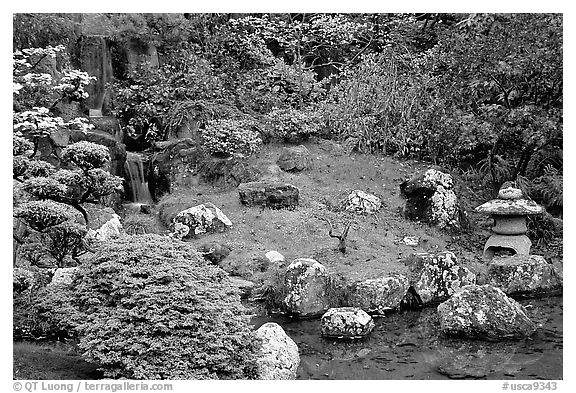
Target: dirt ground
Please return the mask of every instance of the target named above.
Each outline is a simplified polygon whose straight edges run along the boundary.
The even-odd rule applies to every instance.
[[[267,251],[276,250],[285,256],[287,264],[297,258],[312,258],[320,262],[333,274],[340,274],[352,281],[378,277],[394,272],[401,273],[406,270],[402,259],[415,252],[453,251],[461,263],[477,272],[483,269],[481,257],[483,244],[490,235],[491,219],[474,213],[473,208],[486,201],[482,196],[482,190],[473,190],[469,184],[456,178],[456,192],[471,221],[471,230],[463,233],[453,233],[432,228],[427,224],[406,220],[401,213],[404,202],[400,195],[399,186],[402,181],[426,170],[431,165],[415,161],[400,161],[389,157],[357,154],[346,155],[337,144],[326,141],[305,143],[313,158],[312,169],[294,173],[281,172],[276,174],[278,180],[292,184],[300,189],[300,206],[294,210],[274,210],[242,206],[236,189],[219,190],[211,186],[201,185],[174,192],[190,206],[211,201],[224,212],[234,224],[227,232],[207,235],[190,241],[197,246],[213,240],[227,245],[233,249],[226,259],[227,270],[250,280],[250,270],[241,268],[263,257]],[[382,209],[375,215],[356,215],[352,213],[337,211],[337,206],[353,190],[363,190],[382,199]],[[251,162],[266,176],[274,172],[270,167],[275,164],[283,145],[266,145]],[[330,219],[338,234],[350,218],[354,220],[347,239],[347,251],[344,255],[337,250],[338,240],[328,236],[328,223],[320,218]],[[406,245],[403,241],[404,236],[417,236],[420,240],[417,246]]]

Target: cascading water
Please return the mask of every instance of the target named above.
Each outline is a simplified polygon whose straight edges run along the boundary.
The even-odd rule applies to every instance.
[[[142,158],[139,154],[131,152],[127,152],[127,155],[125,165],[125,171],[129,178],[129,187],[132,193],[132,198],[133,202],[142,203],[150,203],[152,200],[144,173],[144,168]]]

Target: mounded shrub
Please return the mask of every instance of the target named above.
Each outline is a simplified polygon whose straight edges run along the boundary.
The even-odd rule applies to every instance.
[[[256,377],[256,340],[250,327],[246,310],[241,304],[238,290],[232,286],[226,273],[218,267],[208,265],[194,249],[186,243],[157,235],[125,236],[109,242],[81,267],[69,290],[52,291],[45,302],[45,312],[74,326],[80,340],[79,345],[89,359],[100,364],[107,377],[138,379],[243,379]],[[69,301],[69,306],[59,309],[64,304],[63,299]]]

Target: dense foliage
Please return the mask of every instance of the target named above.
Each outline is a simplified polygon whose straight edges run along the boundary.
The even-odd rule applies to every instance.
[[[238,291],[230,283],[224,271],[205,262],[189,244],[158,235],[141,235],[121,238],[106,245],[80,267],[70,288],[53,291],[47,290],[43,313],[45,317],[59,320],[62,327],[74,330],[80,339],[80,347],[90,359],[100,364],[108,377],[138,379],[243,379],[256,377],[255,352],[256,344],[246,311],[240,302]]]
[[[13,178],[18,185],[18,192],[27,195],[15,201],[14,217],[27,227],[29,231],[15,231],[14,238],[20,245],[30,244],[43,245],[34,249],[52,257],[52,263],[46,263],[51,259],[34,256],[29,262],[33,264],[64,266],[78,262],[77,257],[86,251],[84,239],[88,231],[85,225],[78,224],[74,209],[83,216],[84,224],[88,224],[88,216],[83,206],[86,203],[97,203],[100,198],[116,191],[122,186],[122,180],[103,169],[110,159],[108,148],[97,144],[81,141],[59,148],[59,168],[39,156],[39,143],[53,143],[52,135],[60,131],[75,130],[86,131],[92,127],[85,118],[76,118],[66,121],[56,114],[58,103],[80,101],[87,98],[86,86],[94,79],[81,71],[65,68],[60,73],[54,63],[64,51],[64,46],[43,48],[28,48],[14,53],[13,80],[14,103],[13,124]]]

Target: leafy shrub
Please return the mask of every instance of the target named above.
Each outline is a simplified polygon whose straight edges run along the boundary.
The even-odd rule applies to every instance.
[[[55,173],[56,170],[53,165],[45,161],[37,160],[29,160],[26,176],[30,178],[35,177],[47,177]]]
[[[31,194],[35,197],[39,199],[47,199],[51,197],[59,198],[65,195],[67,191],[67,187],[56,180],[56,179],[48,177],[35,177],[28,179],[23,182],[23,189]]]
[[[231,285],[225,272],[217,267],[207,265],[191,246],[185,243],[157,235],[144,235],[121,238],[108,243],[89,260],[80,267],[67,295],[62,290],[47,296],[45,312],[73,324],[80,339],[79,345],[89,359],[101,365],[107,377],[142,379],[234,379],[255,377],[255,342],[246,311],[240,303],[238,290]],[[70,305],[62,315],[58,316],[58,307],[66,302]]]
[[[216,120],[208,122],[206,129],[202,131],[202,135],[203,147],[210,153],[214,155],[227,156],[244,157],[249,156],[258,151],[262,143],[259,133],[253,130],[254,122],[249,120],[237,120],[227,119],[225,120]]]
[[[44,201],[32,201],[24,203],[15,210],[14,216],[23,220],[30,227],[38,231],[42,232],[50,227],[61,224],[70,218],[70,214],[65,204],[63,204],[48,200]]]
[[[308,139],[312,136],[318,135],[322,125],[322,120],[320,116],[312,111],[307,111],[290,108],[286,109],[282,109],[274,108],[270,113],[266,115],[266,122],[272,131],[273,137],[283,141],[297,143]]]
[[[103,167],[110,159],[110,155],[107,147],[105,146],[85,141],[81,141],[72,144],[63,149],[61,157],[62,161],[73,164],[85,171],[91,169]]]

